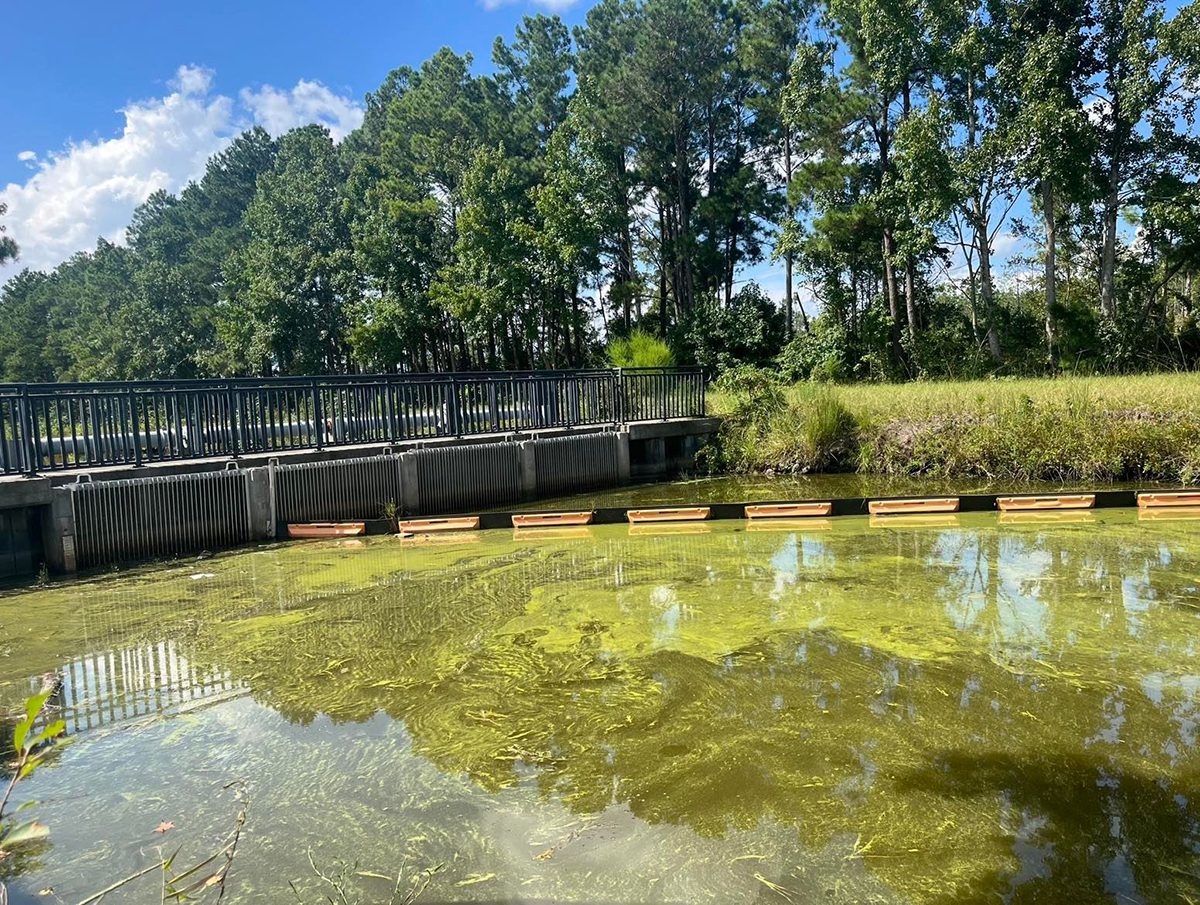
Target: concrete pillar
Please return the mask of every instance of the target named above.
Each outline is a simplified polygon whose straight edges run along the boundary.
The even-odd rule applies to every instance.
[[[277,521],[274,493],[274,464],[264,467],[246,469],[248,506],[251,539],[256,540],[275,538]]]
[[[420,495],[416,452],[405,452],[398,456],[399,461],[401,502],[402,509],[405,514],[412,515],[420,514]]]
[[[686,470],[690,469],[694,466],[696,454],[701,444],[701,437],[694,435],[686,435],[681,437],[680,450],[680,457],[677,467],[681,470]]]
[[[617,462],[618,480],[620,484],[628,484],[631,479],[630,438],[628,430],[622,430],[617,433],[618,442],[617,449]]]
[[[665,438],[656,437],[646,440],[646,464],[648,473],[656,475],[664,475],[668,469]]]
[[[519,443],[519,454],[522,495],[523,499],[528,500],[536,499],[538,493],[536,469],[536,440],[528,440]]]
[[[51,571],[61,573],[72,573],[77,571],[76,538],[74,513],[72,503],[71,491],[64,487],[51,490],[51,503],[43,509],[42,532],[43,548],[48,567]]]

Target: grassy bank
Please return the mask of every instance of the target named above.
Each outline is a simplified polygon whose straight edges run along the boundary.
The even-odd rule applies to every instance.
[[[1024,480],[1083,481],[1145,480],[1200,483],[1200,375],[1166,374],[1135,377],[1073,378],[834,386],[818,384],[780,385],[768,373],[743,371],[726,375],[712,394],[712,411],[726,416],[726,427],[705,461],[711,469],[738,472],[860,471],[864,473]]]

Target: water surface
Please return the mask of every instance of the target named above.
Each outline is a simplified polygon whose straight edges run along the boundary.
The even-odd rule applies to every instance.
[[[225,784],[242,779],[252,802],[226,901],[249,903],[312,900],[323,890],[308,857],[326,874],[343,868],[370,901],[386,901],[390,883],[357,873],[416,875],[438,866],[420,902],[1200,902],[1200,668],[1200,520],[1139,521],[1136,512],[1110,509],[1068,521],[1034,522],[977,514],[875,527],[860,517],[751,530],[737,521],[639,535],[620,525],[536,535],[484,531],[464,542],[407,544],[394,538],[281,545],[0,596],[0,699],[11,706],[48,671],[60,674],[71,742],[17,793],[51,829],[50,843],[0,863],[14,902],[46,902],[42,890],[72,902],[145,864],[157,847],[183,845],[182,859],[207,854],[230,826],[236,807]],[[108,897],[105,903],[145,901],[158,886]]]

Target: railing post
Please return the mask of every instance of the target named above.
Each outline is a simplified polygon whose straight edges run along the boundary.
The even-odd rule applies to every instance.
[[[451,372],[447,405],[447,418],[450,436],[461,437],[461,423],[460,418],[457,377]]]
[[[499,411],[495,383],[490,375],[487,379],[488,403],[491,430],[499,433],[500,427]]]
[[[231,457],[235,459],[239,457],[240,424],[236,414],[236,404],[232,381],[228,380],[226,384],[226,408],[229,421],[229,431],[232,448]]]
[[[142,463],[140,444],[139,428],[136,410],[136,402],[133,388],[131,386],[127,391],[126,395],[129,415],[130,437],[133,446],[134,460],[135,467],[140,467]]]
[[[312,398],[313,419],[314,425],[314,437],[317,451],[323,449],[324,443],[324,418],[321,408],[321,398],[316,378],[310,378]]]
[[[38,448],[36,433],[34,429],[34,419],[29,397],[28,384],[21,384],[21,397],[18,402],[18,415],[21,431],[24,436],[19,440],[18,448],[25,459],[23,472],[31,476],[37,474],[39,463]]]
[[[617,424],[625,424],[624,384],[624,378],[622,368],[615,368],[613,374],[613,379],[610,381],[613,388],[613,410],[614,422]]]
[[[385,375],[383,386],[385,415],[387,424],[387,439],[393,442],[398,440],[399,436],[393,402],[393,389],[394,379],[392,374]]]

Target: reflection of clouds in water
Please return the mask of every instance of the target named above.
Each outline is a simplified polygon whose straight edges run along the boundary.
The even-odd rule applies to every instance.
[[[1167,756],[1172,765],[1176,765],[1184,758],[1192,756],[1197,740],[1197,730],[1200,725],[1200,703],[1197,699],[1200,692],[1200,675],[1190,674],[1172,676],[1157,670],[1141,676],[1140,688],[1143,695],[1160,710],[1166,708],[1177,735],[1166,742],[1161,753]]]
[[[1125,703],[1120,697],[1121,689],[1116,692],[1105,696],[1101,715],[1105,723],[1094,735],[1082,741],[1085,747],[1099,744],[1116,745],[1121,744],[1121,731],[1126,722]]]
[[[658,612],[653,628],[653,641],[657,647],[666,647],[678,640],[680,619],[683,613],[683,607],[674,588],[665,586],[653,588],[650,597],[651,603]]]
[[[1020,886],[1032,880],[1047,878],[1052,875],[1051,862],[1055,847],[1051,840],[1039,838],[1050,822],[1045,815],[1033,812],[1026,808],[1013,807],[1010,794],[1006,791],[1002,796],[1001,822],[1006,825],[1016,824],[1012,827],[1013,841],[1012,852],[1019,866],[1009,881],[1005,901],[1010,901]]]
[[[798,537],[794,534],[788,534],[780,548],[770,559],[770,565],[773,573],[774,585],[767,595],[774,602],[779,603],[796,584],[800,573]],[[783,614],[776,610],[772,610],[772,621],[779,621]]]
[[[1153,594],[1149,587],[1150,582],[1148,568],[1139,577],[1127,576],[1121,581],[1121,596],[1123,608],[1126,616],[1126,632],[1131,637],[1138,637],[1141,629],[1142,622],[1138,615],[1149,611]]]

